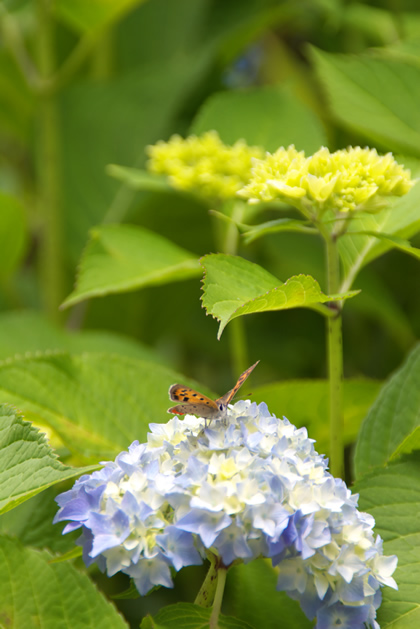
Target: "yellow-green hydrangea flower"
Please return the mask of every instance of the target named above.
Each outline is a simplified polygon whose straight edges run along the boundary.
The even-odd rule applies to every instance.
[[[242,140],[237,141],[233,146],[228,146],[223,143],[215,131],[210,131],[198,137],[194,135],[184,139],[177,135],[172,136],[168,142],[161,141],[147,148],[149,158],[148,169],[154,173],[167,175],[172,186],[176,188],[192,192],[211,201],[236,198],[236,193],[248,183],[251,172],[253,158],[263,159],[264,151],[261,147],[250,147]]]
[[[254,162],[253,173],[250,183],[240,191],[239,195],[254,203],[279,199],[289,203],[302,210],[320,215],[327,209],[336,213],[349,212],[361,209],[376,209],[384,196],[401,196],[407,193],[415,183],[411,178],[410,172],[397,163],[391,153],[380,157],[375,149],[352,147],[332,153],[324,146],[312,156],[305,158],[303,152],[299,153],[291,146],[287,149],[281,148],[275,153],[262,160]]]

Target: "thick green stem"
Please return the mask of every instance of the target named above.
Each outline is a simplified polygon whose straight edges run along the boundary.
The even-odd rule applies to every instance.
[[[330,470],[334,477],[342,477],[344,473],[343,432],[342,407],[343,365],[342,332],[342,325],[341,306],[336,302],[332,302],[329,307],[334,310],[334,316],[328,317],[327,322],[328,365],[329,385],[330,436]],[[340,278],[339,260],[337,244],[337,240],[334,234],[325,234],[327,256],[328,294],[335,294],[339,292]]]
[[[217,584],[215,597],[209,624],[209,629],[218,629],[218,622],[220,614],[226,580],[227,572],[227,568],[220,564],[218,568],[217,579]]]
[[[39,195],[38,204],[43,216],[42,237],[39,253],[39,259],[44,306],[46,311],[50,318],[56,321],[60,318],[58,307],[64,295],[62,255],[62,229],[60,209],[60,182],[58,113],[56,100],[54,94],[46,92],[39,95],[39,120],[38,153]],[[54,25],[50,9],[51,3],[47,0],[37,0],[38,20],[37,52],[39,71],[42,78],[48,80],[55,70],[54,38]]]

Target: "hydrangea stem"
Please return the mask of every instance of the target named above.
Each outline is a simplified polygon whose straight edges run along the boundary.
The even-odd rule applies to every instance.
[[[343,370],[342,323],[341,306],[336,302],[332,302],[329,306],[335,314],[327,318],[328,373],[329,381],[330,451],[330,471],[334,477],[343,477],[344,471],[343,441],[342,400]],[[335,294],[339,292],[340,278],[339,260],[337,242],[335,234],[325,234],[324,238],[326,243],[327,263],[328,293]]]
[[[203,607],[210,607],[213,603],[216,591],[218,574],[217,557],[209,552],[208,557],[210,561],[210,566],[205,579],[195,599],[194,603]]]
[[[210,629],[219,629],[218,621],[221,610],[221,608],[226,580],[227,572],[227,568],[221,564],[219,564],[217,572],[217,583],[216,590],[212,612],[210,617],[209,626]]]

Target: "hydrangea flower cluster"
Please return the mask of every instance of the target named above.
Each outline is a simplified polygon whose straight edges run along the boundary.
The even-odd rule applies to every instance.
[[[401,196],[407,193],[415,183],[410,177],[410,172],[397,163],[391,153],[380,157],[375,149],[352,147],[331,153],[325,146],[311,156],[306,158],[303,151],[299,153],[293,145],[286,148],[280,148],[273,154],[268,154],[264,160],[254,160],[251,181],[237,194],[253,203],[278,199],[287,202],[304,211],[309,208],[320,216],[325,210],[332,210],[335,214],[343,212],[351,212],[359,209],[374,210],[380,207],[381,199],[387,196]]]
[[[415,183],[410,177],[410,172],[397,163],[391,153],[379,157],[375,149],[352,147],[331,153],[325,146],[308,158],[303,151],[298,152],[293,145],[286,149],[282,147],[272,154],[268,153],[264,160],[254,160],[251,181],[237,194],[253,203],[280,199],[302,210],[309,208],[320,216],[325,210],[331,210],[335,213],[352,212],[357,209],[376,210],[385,196],[401,196],[407,193]]]
[[[248,183],[251,172],[252,158],[263,158],[264,152],[262,148],[256,147],[250,147],[242,140],[237,141],[233,146],[228,146],[223,143],[215,131],[210,131],[199,137],[193,135],[184,140],[178,135],[172,136],[168,142],[161,141],[147,148],[149,159],[147,166],[151,172],[167,175],[172,186],[176,188],[189,191],[211,201],[218,199],[225,200],[237,197],[236,193]]]
[[[139,592],[145,594],[156,585],[172,587],[171,570],[179,571],[183,566],[201,563],[207,551],[218,555],[226,567],[236,560],[247,562],[258,557],[269,557],[278,571],[278,588],[298,600],[309,619],[317,617],[318,629],[334,628],[339,624],[357,629],[367,626],[378,628],[375,618],[381,599],[381,586],[397,587],[392,575],[398,558],[383,556],[381,539],[373,534],[374,518],[357,510],[357,496],[352,494],[343,481],[327,473],[327,461],[316,452],[305,428],[297,429],[286,419],[281,420],[270,414],[266,405],[241,401],[230,407],[225,420],[215,420],[206,428],[203,419],[187,415],[182,422],[177,417],[164,424],[151,424],[147,444],[134,443],[101,470],[81,477],[71,490],[58,496],[59,511],[54,521],[70,520],[63,533],[82,527],[81,544],[87,564],[95,562],[111,576],[119,570],[131,576]]]

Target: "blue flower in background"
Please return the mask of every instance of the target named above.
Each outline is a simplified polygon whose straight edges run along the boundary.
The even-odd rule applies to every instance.
[[[113,462],[107,462],[101,471],[80,477],[71,490],[56,497],[60,508],[54,522],[69,521],[63,532],[81,528],[80,543],[86,564],[94,562],[109,575],[121,571],[131,576],[142,596],[156,586],[173,587],[171,572],[202,562],[208,552],[218,556],[226,567],[237,561],[248,562],[258,557],[270,557],[278,575],[277,587],[299,601],[306,616],[317,619],[317,629],[378,627],[375,619],[383,585],[397,587],[392,575],[398,559],[383,556],[382,540],[373,534],[374,518],[357,510],[357,499],[340,479],[335,479],[328,473],[326,460],[316,452],[305,428],[297,429],[287,420],[270,415],[266,405],[241,401],[230,407],[226,420],[215,420],[206,428],[202,419],[187,415],[182,422],[177,417],[164,424],[151,424],[147,444],[134,443]]]

